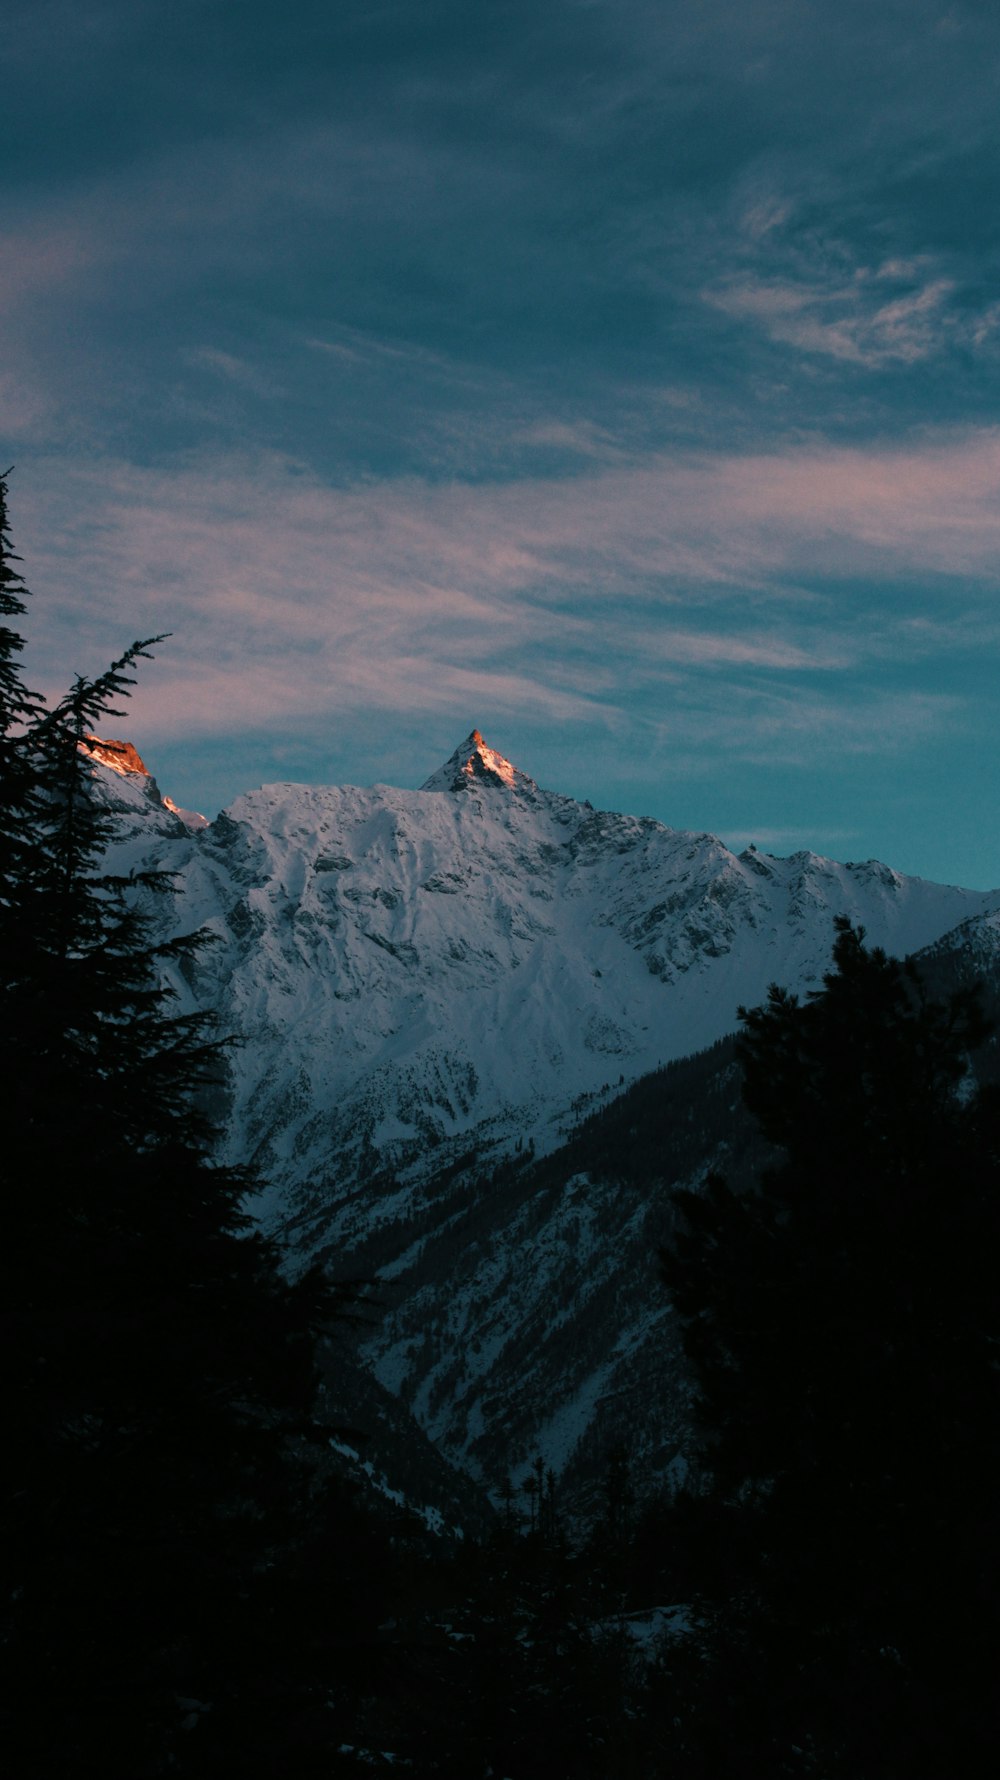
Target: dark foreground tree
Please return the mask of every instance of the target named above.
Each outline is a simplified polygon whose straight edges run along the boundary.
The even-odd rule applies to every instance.
[[[6,528],[6,481],[0,478],[0,868],[0,1076],[5,1088],[0,1266],[0,1393],[4,1430],[2,1626],[4,1770],[13,1776],[86,1775],[334,1773],[354,1701],[371,1685],[361,1670],[379,1600],[373,1543],[348,1501],[321,1480],[312,1458],[325,1436],[315,1421],[316,1351],[337,1307],[319,1277],[288,1285],[273,1246],[251,1228],[242,1208],[247,1176],[212,1162],[198,1091],[220,1070],[220,1047],[203,1019],[171,1009],[163,978],[199,940],[157,940],[149,908],[168,888],[155,874],[122,881],[101,871],[108,827],[89,794],[90,765],[78,742],[129,691],[131,667],[149,648],[137,644],[98,681],[82,681],[50,712],[22,688],[16,662],[24,594]]]
[[[726,1582],[713,1604],[707,1694],[689,1724],[688,1771],[719,1776],[808,1772],[861,1780],[978,1772],[996,1737],[998,1370],[997,1272],[1000,1261],[1000,1120],[995,1090],[976,1091],[968,1072],[969,1052],[986,1037],[974,998],[928,999],[916,970],[864,946],[863,933],[839,922],[831,973],[805,1002],[774,988],[766,1005],[742,1015],[745,1099],[780,1156],[751,1195],[735,1196],[719,1178],[702,1194],[679,1192],[680,1230],[664,1259],[665,1275],[685,1325],[717,1537],[727,1549]]]

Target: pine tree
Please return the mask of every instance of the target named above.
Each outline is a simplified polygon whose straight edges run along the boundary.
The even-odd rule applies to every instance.
[[[4,1713],[0,1734],[11,1775],[102,1773],[107,1776],[278,1772],[289,1759],[296,1774],[333,1773],[345,1720],[329,1711],[372,1632],[379,1590],[361,1570],[373,1543],[348,1502],[324,1487],[307,1456],[326,1436],[315,1420],[317,1351],[337,1306],[318,1275],[289,1286],[272,1245],[251,1228],[242,1207],[249,1177],[211,1160],[208,1128],[196,1109],[198,1089],[220,1069],[221,1046],[205,1020],[173,1011],[161,975],[201,941],[157,939],[152,904],[170,890],[159,873],[123,880],[101,871],[108,825],[88,791],[92,767],[79,742],[120,700],[151,643],[136,643],[98,680],[80,680],[50,712],[22,688],[15,662],[21,639],[11,627],[0,632],[2,840],[0,1074],[7,1090],[2,1167],[4,1239],[0,1257],[0,1377],[8,1458],[3,1485]],[[3,506],[1,595],[5,620],[25,611]]]
[[[864,947],[863,934],[841,921],[825,986],[804,1001],[773,988],[766,1006],[742,1014],[745,1099],[780,1157],[749,1196],[738,1197],[716,1178],[705,1193],[675,1193],[682,1224],[664,1262],[698,1387],[703,1462],[715,1482],[721,1529],[736,1526],[728,1595],[717,1607],[718,1685],[744,1702],[743,1737],[756,1746],[761,1772],[808,1771],[862,1777],[973,1771],[993,1731],[982,1613],[996,1610],[995,1474],[1000,1455],[995,1280],[1000,1254],[1000,1117],[995,1093],[970,1086],[967,1059],[985,1032],[973,997],[930,1000],[915,969]],[[716,1747],[705,1772],[754,1772],[748,1747]]]

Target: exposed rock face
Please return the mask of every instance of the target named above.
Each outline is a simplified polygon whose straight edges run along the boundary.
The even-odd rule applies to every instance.
[[[151,774],[132,743],[115,739],[103,739],[89,734],[80,745],[83,752],[100,765],[106,767],[119,776],[132,782],[153,805],[170,813],[187,829],[198,829],[208,826],[207,819],[198,813],[180,808],[171,798],[163,796],[155,779]]]
[[[102,764],[119,773],[135,773],[151,778],[148,770],[134,746],[129,742],[113,739],[102,739],[89,734],[83,744],[85,751]]]

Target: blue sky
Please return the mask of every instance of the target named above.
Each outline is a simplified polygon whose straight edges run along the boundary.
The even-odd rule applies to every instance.
[[[170,631],[121,724],[175,800],[212,812],[243,790],[270,779],[418,785],[473,727],[546,786],[781,853],[804,847],[976,886],[1000,885],[996,798],[1000,560],[1000,13],[993,3],[866,0],[331,0],[264,7],[253,0],[7,0],[0,158],[0,454],[10,463],[13,531],[35,599],[27,666],[32,684],[56,693],[75,672],[95,672],[133,636]]]

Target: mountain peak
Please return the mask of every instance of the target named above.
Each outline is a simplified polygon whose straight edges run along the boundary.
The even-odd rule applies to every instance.
[[[79,744],[81,752],[98,764],[110,769],[126,781],[141,787],[142,792],[154,805],[161,806],[180,819],[187,829],[197,829],[208,826],[207,818],[199,813],[181,808],[170,798],[163,796],[155,779],[132,743],[118,739],[102,738],[88,733]]]
[[[476,783],[505,787],[512,790],[532,787],[533,782],[504,756],[489,747],[478,728],[474,728],[444,764],[420,788],[425,791],[461,791]]]
[[[149,778],[153,777],[132,743],[115,739],[103,739],[88,733],[80,746],[86,754],[121,775],[136,774]]]

